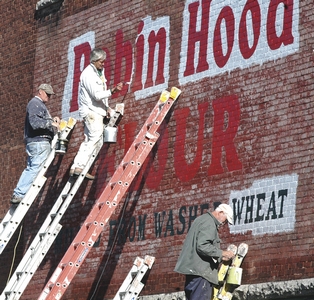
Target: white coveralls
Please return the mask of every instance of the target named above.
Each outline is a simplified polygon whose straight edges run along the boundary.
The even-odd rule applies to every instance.
[[[112,95],[110,90],[107,89],[106,79],[104,73],[104,68],[101,72],[97,70],[95,66],[91,62],[83,71],[80,77],[79,94],[79,112],[84,121],[84,132],[85,140],[81,145],[72,165],[71,170],[75,168],[84,168],[93,150],[94,146],[99,140],[103,138],[104,125],[103,120],[107,114],[108,106],[108,97]]]

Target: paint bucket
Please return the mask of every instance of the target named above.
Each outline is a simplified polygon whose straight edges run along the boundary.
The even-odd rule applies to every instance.
[[[61,154],[65,154],[67,151],[69,141],[66,139],[58,139],[56,144],[55,151],[57,153]]]
[[[242,273],[242,268],[234,267],[230,267],[228,271],[227,279],[226,280],[228,284],[234,285],[238,286],[241,285]]]
[[[113,127],[107,126],[104,130],[104,142],[107,143],[116,143],[117,139],[117,135],[118,129],[117,127]]]

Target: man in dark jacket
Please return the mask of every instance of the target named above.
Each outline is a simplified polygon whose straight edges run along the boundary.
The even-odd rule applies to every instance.
[[[37,94],[28,102],[25,121],[24,132],[24,141],[26,145],[27,161],[27,166],[24,170],[13,193],[11,200],[11,204],[19,204],[22,200],[32,184],[46,160],[51,150],[51,141],[59,129],[60,119],[57,117],[52,118],[45,104],[50,100],[51,95],[55,94],[50,84],[41,84],[38,88]]]
[[[218,285],[218,266],[221,261],[228,261],[234,257],[234,253],[231,251],[224,251],[220,249],[220,240],[218,236],[218,228],[228,222],[233,225],[233,212],[231,207],[226,204],[220,204],[212,213],[208,212],[195,219],[186,237],[182,250],[175,267],[176,272],[186,275],[185,289],[185,293],[187,300],[210,300],[212,296],[213,285]]]

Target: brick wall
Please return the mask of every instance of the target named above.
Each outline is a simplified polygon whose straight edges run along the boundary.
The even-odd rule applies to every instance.
[[[154,106],[163,88],[176,86],[182,90],[182,94],[160,130],[160,139],[137,178],[128,190],[126,207],[122,201],[64,295],[63,299],[108,299],[114,296],[137,256],[151,255],[157,257],[142,294],[150,295],[183,291],[184,276],[174,273],[174,267],[188,229],[194,218],[212,207],[215,201],[227,202],[235,208],[236,224],[221,231],[222,245],[245,242],[249,244],[249,253],[244,262],[243,284],[252,284],[313,278],[313,209],[312,198],[313,166],[312,158],[313,130],[313,29],[314,17],[310,1],[251,1],[227,4],[223,1],[99,1],[65,1],[59,11],[40,20],[33,19],[36,1],[26,4],[22,1],[6,1],[1,12],[2,43],[1,60],[1,136],[2,166],[6,170],[0,173],[1,195],[1,219],[9,207],[8,201],[25,163],[24,147],[22,137],[25,107],[36,88],[43,81],[51,83],[57,92],[48,105],[53,115],[78,118],[76,106],[77,77],[86,62],[84,58],[94,46],[101,47],[108,53],[106,75],[110,87],[121,81],[132,81],[130,92],[126,88],[109,102],[113,106],[124,98],[125,114],[120,124],[117,144],[103,146],[95,165],[89,170],[98,177],[94,182],[84,182],[62,220],[63,229],[20,299],[36,299],[57,266],[87,215]],[[53,203],[68,178],[69,167],[83,138],[83,126],[80,119],[71,136],[68,152],[63,156],[57,156],[47,174],[47,181],[24,220],[22,238],[18,248],[17,262],[35,235]],[[0,257],[5,267],[0,277],[4,288],[17,236],[14,236],[8,248]],[[121,219],[122,225],[114,248],[115,231]],[[155,45],[156,52],[150,52]]]
[[[32,95],[33,91],[34,64],[36,33],[36,28],[32,13],[32,5],[30,1],[26,2],[20,1],[16,2],[10,1],[3,1],[0,13],[1,23],[1,33],[0,37],[1,43],[0,59],[1,61],[0,76],[1,122],[0,128],[1,133],[0,160],[2,171],[0,175],[0,181],[1,193],[0,197],[1,205],[1,215],[0,220],[6,214],[13,189],[23,169],[26,157],[23,142],[23,130],[26,104]],[[2,255],[1,260],[2,269],[1,276],[1,292],[8,277],[12,262],[14,246],[18,238],[18,231]],[[20,259],[23,251],[23,241],[21,241],[16,253],[16,263]]]

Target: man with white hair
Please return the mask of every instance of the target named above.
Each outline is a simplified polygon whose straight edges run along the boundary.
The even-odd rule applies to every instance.
[[[221,261],[230,261],[234,256],[234,252],[220,249],[220,240],[218,234],[218,229],[225,224],[233,224],[233,212],[231,207],[227,204],[221,204],[212,212],[208,212],[196,218],[189,230],[175,268],[176,272],[186,275],[185,288],[186,300],[210,300],[212,297],[212,293],[213,285],[218,285],[218,266]]]
[[[81,145],[72,165],[70,169],[70,176],[76,175],[77,177],[81,173],[86,165],[93,150],[98,141],[103,138],[104,124],[104,117],[106,116],[110,117],[114,111],[109,107],[108,98],[114,93],[121,90],[123,86],[121,82],[111,89],[107,88],[106,79],[104,73],[104,65],[106,57],[106,53],[104,50],[95,48],[91,51],[90,58],[90,63],[83,71],[80,77],[79,92],[79,113],[84,122],[84,132],[85,140]],[[93,180],[95,177],[88,173],[84,176],[88,179]]]

